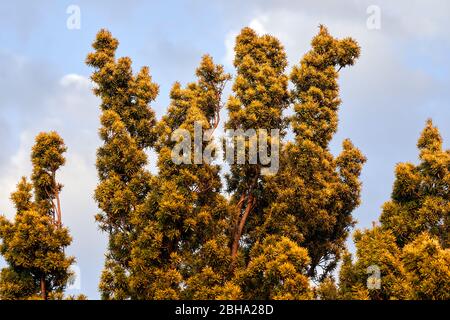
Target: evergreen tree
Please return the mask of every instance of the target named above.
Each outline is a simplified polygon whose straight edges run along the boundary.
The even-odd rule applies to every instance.
[[[351,213],[359,203],[361,184],[359,177],[365,158],[357,148],[348,140],[343,141],[343,152],[336,158],[330,153],[328,145],[337,128],[338,118],[337,114],[340,103],[337,80],[339,70],[354,63],[359,56],[360,48],[353,39],[347,38],[340,40],[333,38],[322,25],[318,34],[312,41],[312,49],[304,56],[299,65],[294,67],[290,77],[294,87],[291,95],[295,113],[291,120],[292,129],[295,135],[295,140],[286,144],[283,148],[281,156],[281,170],[270,185],[270,194],[273,199],[264,222],[263,234],[269,233],[286,236],[308,250],[310,261],[308,276],[317,279],[324,279],[335,267],[341,255],[349,229],[354,223]]]
[[[396,240],[391,230],[383,230],[380,226],[363,232],[357,231],[355,235],[355,241],[357,249],[357,260],[352,264],[351,257],[345,260],[340,272],[340,287],[339,294],[342,299],[369,299],[376,300],[399,299],[409,299],[418,300],[422,299],[445,300],[449,299],[450,271],[450,250],[442,248],[437,237],[424,232],[402,248],[398,247]],[[379,288],[370,286],[371,281],[379,281]],[[375,270],[379,270],[379,280],[371,273]]]
[[[396,175],[391,200],[384,204],[380,219],[381,225],[364,231],[356,231],[355,238],[357,259],[353,264],[350,258],[346,260],[340,272],[340,290],[343,298],[356,299],[360,297],[354,292],[363,292],[371,299],[449,299],[450,270],[448,241],[449,219],[450,212],[449,201],[450,161],[449,152],[442,149],[442,139],[437,129],[429,119],[418,142],[421,163],[416,166],[410,163],[397,164]],[[367,288],[366,284],[368,276],[367,268],[372,265],[380,270],[380,288]]]
[[[340,296],[339,293],[337,285],[334,279],[330,276],[326,278],[314,289],[315,298],[319,300],[338,300]]]
[[[365,297],[376,300],[389,299],[402,299],[407,296],[409,288],[406,283],[405,272],[401,259],[401,251],[397,246],[392,232],[386,231],[379,227],[374,227],[373,229],[355,232],[354,238],[357,251],[356,255],[358,260],[353,264],[350,255],[345,259],[340,274],[340,293],[344,299],[361,299],[361,297]],[[372,283],[371,291],[368,285],[368,281],[378,281],[377,276],[379,270],[381,278],[380,289],[375,289],[377,284]]]
[[[284,145],[281,153],[282,171],[270,177],[263,175],[266,165],[250,163],[248,153],[254,141],[245,141],[246,163],[232,163],[227,177],[227,190],[231,195],[229,200],[221,195],[220,167],[197,157],[194,134],[197,124],[209,136],[218,125],[224,86],[230,76],[208,56],[204,56],[196,74],[198,80],[183,87],[176,82],[171,91],[171,102],[167,113],[157,125],[153,113],[147,104],[157,96],[157,86],[152,83],[146,68],[133,77],[130,58],[114,58],[118,42],[105,30],[100,31],[93,45],[95,52],[88,55],[87,63],[96,69],[91,79],[98,85],[93,91],[102,99],[101,136],[105,143],[98,151],[97,165],[100,181],[94,195],[102,212],[96,216],[102,229],[109,233],[109,247],[100,287],[104,298],[175,299],[250,298],[293,299],[313,298],[308,278],[323,279],[333,270],[341,254],[348,231],[353,224],[351,212],[359,203],[360,184],[359,177],[365,158],[348,139],[344,141],[342,154],[335,159],[328,150],[328,145],[337,127],[337,113],[339,104],[337,79],[340,68],[353,64],[359,54],[359,47],[353,39],[337,40],[322,26],[319,33],[313,40],[311,50],[290,75],[295,89],[289,94],[285,52],[279,41],[270,35],[258,36],[251,28],[244,28],[236,40],[234,64],[237,70],[232,94],[227,103],[229,116],[225,129],[243,130],[278,129],[283,139],[289,119],[295,135],[295,141]],[[174,151],[181,140],[171,135],[179,128],[189,133],[181,138],[195,142],[174,161]],[[158,175],[152,176],[146,170],[147,158],[144,150],[153,146],[158,155]],[[296,114],[290,119],[283,117],[283,111],[292,103]],[[202,149],[210,152],[213,160],[216,155],[206,141],[201,141]],[[273,136],[265,136],[270,155],[273,140]],[[239,137],[234,136],[232,143],[237,147]]]
[[[450,222],[450,153],[442,149],[442,139],[437,128],[433,126],[432,121],[428,120],[425,128],[422,133],[417,145],[420,151],[420,164],[416,166],[411,163],[402,163],[396,166],[396,176],[392,193],[392,200],[384,204],[380,220],[383,227],[392,231],[401,247],[415,239],[421,232],[426,231],[439,238],[441,245],[445,248],[449,248]]]
[[[67,149],[61,137],[55,132],[39,134],[36,138],[36,143],[32,149],[31,160],[33,165],[32,180],[35,193],[35,201],[39,209],[49,213],[58,226],[62,226],[62,215],[59,194],[62,188],[61,184],[57,183],[56,178],[56,171],[66,162],[63,154]]]
[[[430,236],[428,232],[424,232],[418,236],[410,243],[405,246],[402,251],[402,260],[406,273],[406,281],[410,288],[408,299],[421,300],[419,299],[434,300],[450,300],[450,249],[443,249],[440,244],[439,240],[434,236]]]
[[[146,202],[137,213],[135,220],[140,234],[133,247],[133,270],[132,283],[141,298],[152,299],[175,299],[182,298],[209,299],[227,295],[231,289],[224,288],[226,266],[230,263],[227,255],[226,220],[228,213],[226,199],[220,194],[221,184],[219,173],[219,166],[207,162],[195,163],[194,133],[196,124],[204,131],[208,138],[218,125],[222,91],[229,75],[224,73],[222,65],[215,65],[210,56],[205,54],[196,73],[198,80],[182,88],[179,83],[175,83],[171,92],[171,103],[166,114],[158,125],[159,138],[156,149],[158,153],[158,177],[152,181],[153,189]],[[174,147],[179,141],[173,139],[172,134],[176,129],[185,129],[189,136],[182,138],[190,140],[189,150],[181,156],[187,157],[183,163],[174,163]],[[208,141],[204,141],[201,136],[202,151],[206,149]]]
[[[237,73],[233,86],[233,94],[229,99],[227,104],[229,118],[226,124],[226,129],[240,130],[244,131],[264,129],[271,133],[271,128],[280,130],[282,136],[286,127],[286,122],[281,113],[288,107],[289,99],[287,88],[288,78],[284,73],[287,63],[286,55],[283,47],[276,37],[268,35],[258,36],[255,31],[249,28],[244,28],[236,39],[234,64]],[[255,241],[255,230],[262,222],[264,209],[267,205],[265,194],[265,181],[261,173],[262,168],[261,163],[250,165],[248,156],[249,152],[250,138],[245,145],[246,164],[235,163],[230,166],[230,173],[227,177],[227,191],[232,194],[230,203],[233,208],[231,239],[231,257],[234,268],[238,264],[244,266],[248,263],[248,256],[251,246]],[[234,136],[231,142],[236,147],[239,137]],[[267,137],[267,145],[271,147],[271,137]]]
[[[3,269],[0,276],[0,299],[27,299],[40,297],[45,300],[63,293],[71,275],[69,268],[75,258],[65,256],[64,249],[72,242],[67,228],[62,227],[60,200],[58,196],[63,186],[56,181],[56,171],[66,162],[63,154],[66,150],[65,144],[56,132],[39,133],[33,146],[31,159],[33,165],[32,184],[27,182],[26,178],[22,178],[17,187],[17,191],[12,194],[11,198],[16,208],[16,215],[14,221],[9,221],[4,216],[0,217],[0,238],[2,242],[0,246],[0,251],[9,266]],[[34,188],[34,202],[32,194]]]
[[[147,164],[147,156],[144,150],[152,146],[156,138],[154,127],[155,123],[155,116],[148,104],[156,98],[158,91],[158,86],[151,81],[148,67],[143,67],[135,76],[132,72],[131,61],[128,57],[115,58],[115,52],[118,46],[118,41],[106,30],[100,30],[93,44],[94,52],[87,56],[86,63],[95,69],[91,79],[97,84],[94,93],[101,98],[101,123],[100,136],[104,143],[97,151],[97,168],[100,182],[95,191],[95,198],[101,211],[96,217],[101,229],[109,234],[108,251],[106,255],[105,267],[102,273],[100,288],[103,298],[112,299],[122,299],[132,297],[129,286],[131,251],[131,244],[136,237],[135,229],[131,220],[133,214],[144,201],[150,189],[151,174],[144,168]]]
[[[250,252],[250,261],[247,267],[238,272],[237,277],[237,281],[240,285],[242,289],[244,299],[250,299],[265,300],[269,299],[282,300],[303,300],[312,298],[312,293],[309,283],[309,279],[306,275],[307,268],[310,261],[306,249],[301,247],[296,243],[288,238],[273,235],[265,238],[263,242],[257,242],[252,248]]]

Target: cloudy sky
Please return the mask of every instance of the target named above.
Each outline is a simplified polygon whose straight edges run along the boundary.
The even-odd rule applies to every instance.
[[[203,53],[210,54],[232,73],[233,45],[234,37],[243,26],[250,26],[260,33],[269,33],[278,37],[285,45],[291,68],[309,48],[309,43],[321,24],[328,26],[332,34],[339,37],[353,36],[362,46],[361,58],[354,67],[341,71],[340,85],[343,102],[339,115],[339,128],[331,147],[333,153],[338,154],[342,139],[350,137],[369,159],[362,173],[363,184],[362,205],[354,212],[359,228],[367,227],[379,216],[381,204],[389,198],[395,164],[404,161],[417,162],[416,140],[428,117],[441,129],[447,149],[450,143],[450,61],[448,57],[450,46],[449,1],[374,1],[221,1],[89,1],[42,1],[1,1],[0,11],[0,213],[11,218],[15,214],[8,197],[21,175],[30,175],[29,153],[35,135],[41,131],[57,130],[65,140],[68,147],[66,166],[60,171],[59,178],[65,186],[62,193],[63,221],[70,229],[74,241],[67,252],[76,257],[81,276],[80,289],[74,288],[70,293],[85,293],[91,298],[98,298],[97,283],[102,268],[106,239],[93,221],[97,209],[92,195],[96,185],[95,152],[100,143],[97,133],[98,123],[98,100],[93,96],[89,79],[91,70],[83,63],[99,28],[108,28],[120,42],[118,56],[127,55],[133,59],[135,69],[148,64],[154,80],[160,85],[160,94],[153,106],[160,118],[168,106],[168,93],[174,81],[187,82],[193,80],[194,71]],[[80,11],[80,28],[69,28],[72,5]],[[378,9],[380,20],[375,20]]]

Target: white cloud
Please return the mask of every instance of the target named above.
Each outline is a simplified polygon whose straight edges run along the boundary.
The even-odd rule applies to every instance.
[[[235,40],[239,33],[239,30],[231,30],[226,34],[224,44],[225,42],[225,57],[223,58],[223,62],[226,67],[232,69],[233,67],[234,54],[234,50]],[[266,29],[264,25],[268,20],[267,16],[263,15],[255,18],[251,20],[248,24],[249,27],[256,31],[259,35],[263,35],[267,33]]]
[[[223,63],[227,68],[231,69],[233,68],[234,52],[235,38],[237,37],[238,33],[238,32],[233,30],[233,31],[228,32],[225,37],[225,49],[226,49],[225,53],[225,57],[223,59]]]
[[[89,88],[91,85],[91,81],[85,77],[77,74],[68,74],[62,77],[59,82],[63,87],[69,87],[74,86],[77,88]]]
[[[264,23],[268,21],[267,16],[260,16],[262,17],[258,17],[250,21],[249,26],[251,28],[257,32],[260,36],[265,34],[267,33]]]
[[[10,218],[14,218],[14,207],[10,200],[10,195],[16,188],[18,182],[22,176],[29,176],[31,170],[31,166],[29,163],[29,150],[30,152],[32,138],[28,131],[23,131],[20,135],[20,144],[17,151],[7,160],[7,165],[4,165],[0,177],[0,214],[4,215]]]

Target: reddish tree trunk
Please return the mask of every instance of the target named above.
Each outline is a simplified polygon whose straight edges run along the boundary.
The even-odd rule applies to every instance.
[[[61,206],[60,202],[59,193],[57,192],[55,196],[56,197],[57,207],[57,224],[60,228],[62,225],[62,221]]]
[[[41,296],[43,300],[47,300],[47,293],[45,280],[45,276],[43,275],[42,274],[40,281],[41,292]]]
[[[254,196],[250,194],[247,199],[247,204],[244,213],[240,218],[239,220],[240,213],[242,206],[242,204],[238,206],[238,220],[235,227],[233,237],[233,241],[231,249],[231,254],[232,266],[234,266],[238,251],[240,238],[241,238],[244,227],[249,214],[253,208],[255,200]]]

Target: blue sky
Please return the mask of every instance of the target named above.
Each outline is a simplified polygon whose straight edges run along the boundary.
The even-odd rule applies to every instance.
[[[126,55],[132,57],[134,70],[148,64],[154,81],[160,85],[160,94],[152,106],[161,118],[168,105],[168,93],[174,81],[193,81],[194,71],[203,54],[209,53],[231,73],[233,38],[242,27],[250,26],[259,32],[277,36],[285,45],[291,68],[309,48],[309,44],[320,23],[327,25],[331,33],[339,37],[353,36],[362,46],[361,58],[354,67],[342,70],[340,79],[342,102],[339,128],[331,146],[332,153],[338,154],[342,139],[349,137],[368,158],[362,174],[363,185],[362,204],[354,213],[359,228],[367,227],[379,216],[381,206],[390,196],[395,164],[404,161],[417,162],[416,141],[427,118],[432,118],[441,131],[447,149],[450,143],[450,63],[447,56],[450,49],[449,19],[450,1],[349,1],[223,1],[71,1],[17,1],[0,3],[0,213],[12,218],[14,213],[9,197],[21,175],[30,175],[29,153],[35,135],[40,131],[58,130],[68,145],[67,164],[61,171],[59,178],[65,186],[62,194],[63,220],[70,229],[74,240],[68,252],[76,257],[81,274],[81,290],[75,289],[69,293],[85,293],[91,298],[98,298],[97,286],[107,239],[97,228],[93,218],[97,210],[92,194],[96,184],[95,152],[100,143],[97,136],[98,120],[98,101],[91,92],[90,71],[83,61],[99,28],[108,28],[120,42],[118,56]],[[81,29],[69,30],[65,24],[70,15],[65,12],[69,5],[78,5],[81,13]],[[370,15],[366,11],[371,4],[380,7],[381,29],[368,29],[366,22]]]

